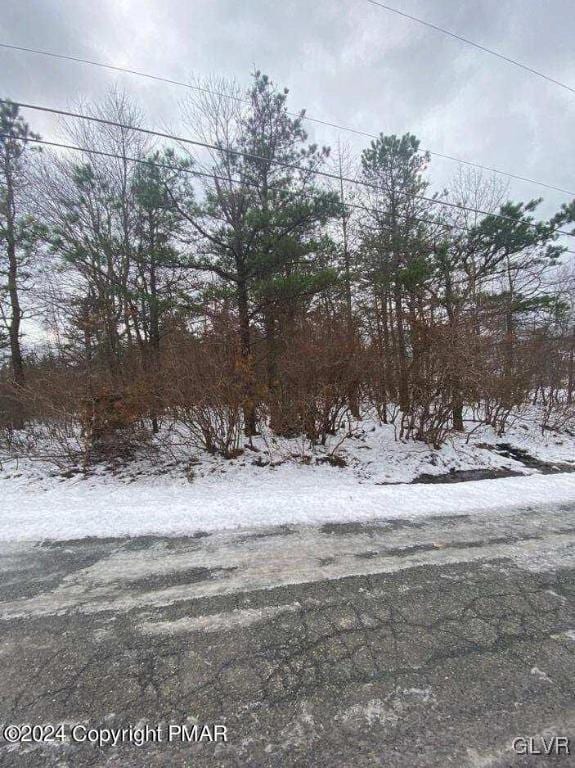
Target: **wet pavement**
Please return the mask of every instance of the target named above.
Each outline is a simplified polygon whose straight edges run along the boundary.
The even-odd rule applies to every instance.
[[[271,766],[504,768],[508,766],[575,765],[575,506],[379,522],[232,532],[184,538],[89,539],[64,542],[0,544],[0,723],[63,724],[63,738],[34,744],[0,742],[0,766]],[[554,735],[571,737],[571,755],[525,756],[512,751],[513,738],[533,736],[535,748]],[[145,744],[97,745],[81,741],[90,728],[115,732],[149,727]],[[180,733],[169,739],[169,724],[206,734],[202,743],[182,743]],[[214,725],[225,725],[227,741],[208,741]]]

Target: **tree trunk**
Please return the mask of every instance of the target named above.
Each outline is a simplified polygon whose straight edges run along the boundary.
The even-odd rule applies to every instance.
[[[403,321],[403,309],[402,302],[401,287],[398,281],[396,281],[394,296],[396,321],[397,327],[398,366],[399,380],[398,385],[399,403],[401,410],[405,413],[409,412],[410,402],[409,395],[405,333]]]
[[[153,401],[151,418],[152,424],[152,430],[155,435],[159,432],[158,416],[157,415],[160,405],[159,382],[161,361],[160,358],[160,338],[159,309],[155,255],[154,253],[155,241],[153,228],[151,225],[150,250],[150,338],[151,358],[152,394]]]
[[[346,321],[348,340],[350,347],[350,352],[354,347],[354,333],[352,303],[351,280],[351,262],[348,244],[348,238],[347,225],[348,217],[346,213],[343,180],[342,159],[340,151],[339,158],[340,197],[342,205],[342,234],[344,265],[344,278]],[[359,383],[354,380],[350,383],[348,394],[348,405],[351,413],[354,418],[360,418],[359,389]]]
[[[457,399],[454,404],[452,413],[453,421],[453,426],[454,430],[462,432],[464,431],[463,416],[463,404],[460,399]]]
[[[575,367],[574,363],[575,353],[575,325],[573,328],[569,353],[568,372],[567,399],[568,403],[572,405],[575,383]]]
[[[8,289],[10,300],[10,307],[9,338],[11,354],[11,364],[13,379],[17,392],[14,400],[12,424],[14,429],[21,429],[24,425],[25,416],[19,390],[23,386],[25,377],[23,358],[20,341],[20,333],[22,313],[19,297],[18,282],[18,262],[15,232],[15,207],[14,190],[10,168],[6,167],[7,205],[6,233],[8,264]]]
[[[283,434],[287,427],[289,431],[289,424],[287,424],[286,414],[283,407],[281,387],[279,380],[277,357],[277,345],[275,321],[270,308],[264,309],[264,320],[266,355],[266,369],[267,387],[270,404],[270,426],[272,430],[278,434]]]
[[[243,369],[242,374],[245,384],[245,392],[243,408],[244,416],[244,433],[249,437],[257,434],[257,429],[255,405],[255,391],[254,370],[251,346],[251,336],[247,288],[245,281],[239,280],[237,287],[237,295],[240,329],[240,351]]]

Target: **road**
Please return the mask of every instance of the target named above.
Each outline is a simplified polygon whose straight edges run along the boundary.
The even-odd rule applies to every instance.
[[[0,544],[1,723],[65,723],[64,741],[0,744],[0,766],[118,767],[195,766],[282,766],[426,768],[506,768],[510,766],[575,765],[575,505],[544,509],[350,524],[240,531],[174,539],[152,537],[39,543],[21,542]],[[161,729],[157,741],[99,746],[80,740],[87,730],[145,727]],[[571,736],[571,756],[519,756],[511,749],[514,737]],[[228,741],[189,743],[165,737],[169,724],[225,724]],[[85,730],[70,736],[75,723]]]

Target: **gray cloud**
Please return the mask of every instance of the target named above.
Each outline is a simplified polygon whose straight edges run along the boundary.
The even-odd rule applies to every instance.
[[[295,110],[304,107],[314,116],[373,132],[416,133],[425,147],[571,188],[575,186],[575,157],[572,147],[575,96],[503,62],[407,20],[358,0],[102,0],[98,4],[80,0],[11,0],[3,10],[2,41],[91,58],[180,79],[211,74],[234,77],[246,86],[254,66],[268,73],[276,83],[290,87],[290,107]],[[575,10],[572,0],[554,0],[547,2],[499,0],[465,3],[454,0],[394,0],[397,6],[523,61],[571,85],[575,85],[575,60],[573,53]],[[99,99],[114,83],[131,92],[143,107],[150,125],[177,124],[181,89],[71,63],[66,63],[27,54],[0,50],[3,95],[53,106],[65,106],[81,99]],[[545,195],[545,214],[554,211],[567,196],[514,181],[509,191],[515,199]],[[431,169],[436,184],[446,184],[457,166],[434,158]],[[29,114],[29,121],[48,138],[56,135],[57,127],[50,118]],[[310,125],[310,135],[322,143],[335,143],[336,131]],[[343,134],[357,151],[368,141]]]

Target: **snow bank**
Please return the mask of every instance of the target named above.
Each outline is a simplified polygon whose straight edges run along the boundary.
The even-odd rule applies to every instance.
[[[284,466],[275,471],[259,471],[257,475],[205,478],[188,485],[177,483],[114,485],[80,480],[43,489],[0,477],[0,540],[70,539],[89,536],[100,537],[153,534],[182,535],[240,527],[253,527],[283,524],[319,524],[327,522],[362,521],[437,515],[478,513],[499,508],[513,510],[524,507],[575,503],[575,474],[535,475],[440,485],[411,485],[381,486],[367,485],[334,468]]]
[[[552,432],[540,433],[537,409],[528,410],[510,424],[504,438],[498,437],[489,426],[470,427],[468,434],[455,434],[437,451],[421,443],[396,440],[393,424],[382,425],[369,416],[356,426],[353,437],[343,442],[338,450],[346,465],[340,469],[320,463],[341,441],[341,433],[329,439],[327,446],[306,447],[298,437],[291,440],[254,438],[254,449],[231,461],[201,453],[192,457],[187,449],[163,452],[161,440],[156,452],[112,470],[96,465],[89,476],[63,476],[47,464],[25,460],[0,467],[0,540],[58,539],[153,534],[182,535],[240,527],[370,520],[378,518],[410,518],[422,515],[477,513],[496,508],[515,509],[532,505],[575,503],[575,473],[543,475],[501,451],[501,443],[508,443],[541,460],[575,466],[575,436]],[[478,469],[523,471],[525,476],[451,484],[409,485],[420,474],[437,475]],[[308,464],[296,458],[305,452]]]

